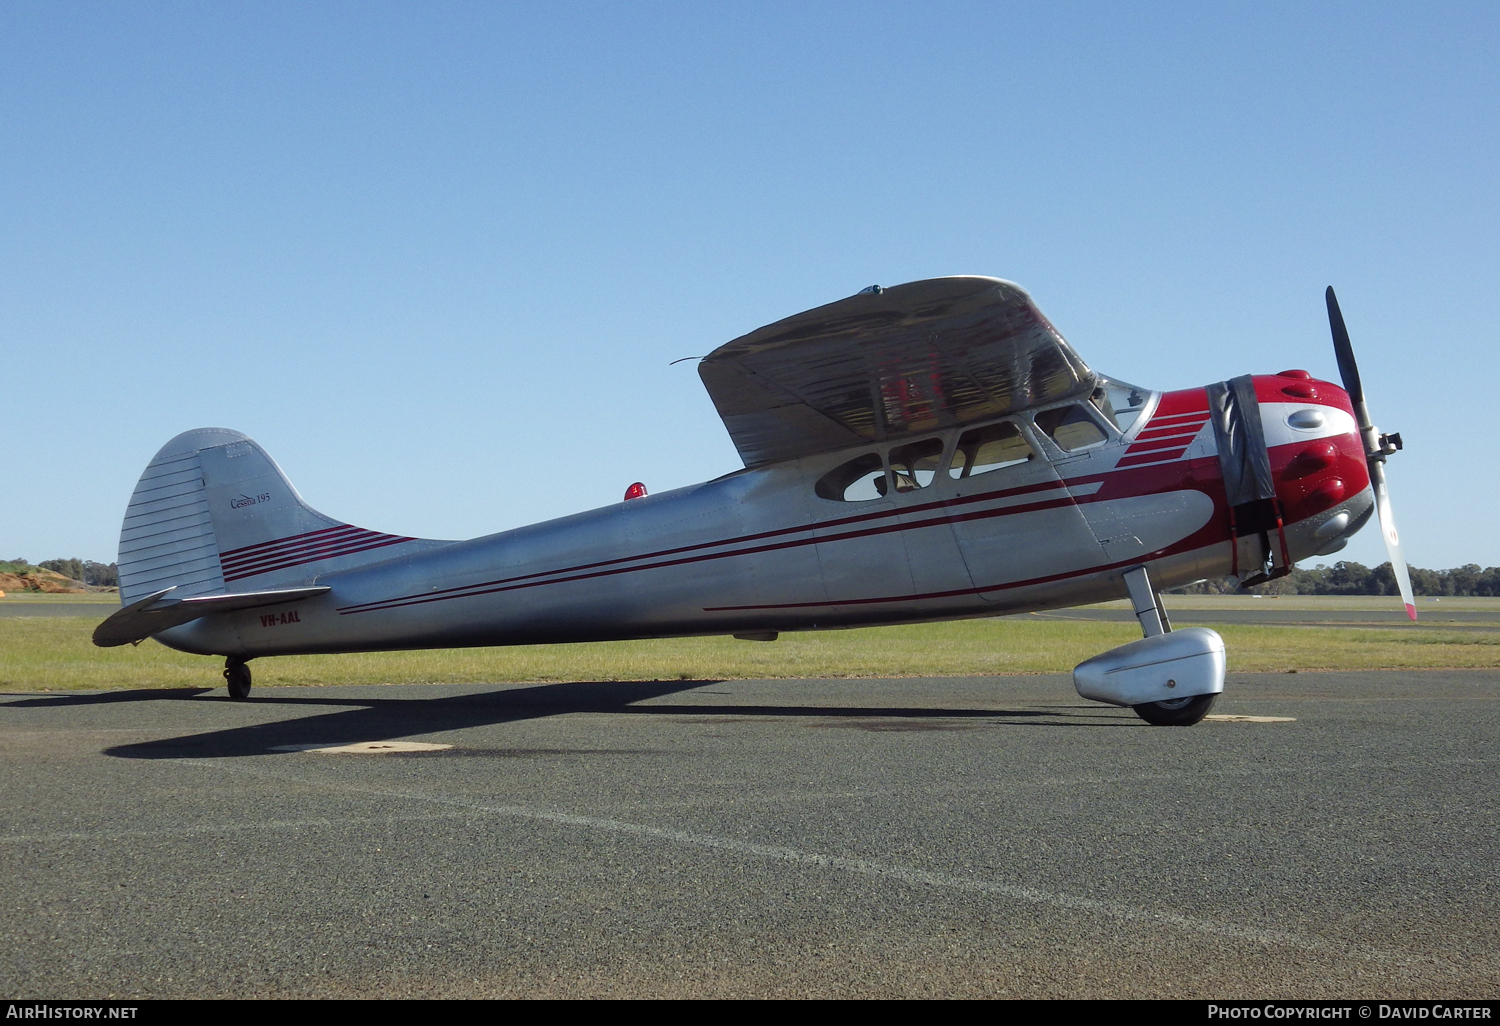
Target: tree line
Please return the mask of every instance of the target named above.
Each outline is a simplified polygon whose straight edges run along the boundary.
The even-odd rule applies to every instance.
[[[31,564],[26,559],[18,558],[0,563],[0,569],[6,572],[21,573],[32,567],[53,571],[73,580],[80,581],[88,585],[106,587],[119,587],[117,564],[113,562],[107,564],[74,558],[45,560],[36,564]]]
[[[1319,564],[1311,568],[1294,567],[1288,576],[1246,589],[1252,593],[1271,594],[1334,595],[1399,595],[1399,590],[1389,561],[1371,569],[1357,562],[1340,561],[1331,565]],[[1414,593],[1419,596],[1500,596],[1500,567],[1482,568],[1475,563],[1444,570],[1431,570],[1407,565]],[[1216,594],[1235,593],[1241,590],[1232,580],[1203,582],[1173,590],[1185,594]]]

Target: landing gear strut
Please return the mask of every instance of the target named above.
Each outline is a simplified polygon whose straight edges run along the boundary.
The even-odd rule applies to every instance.
[[[241,700],[248,698],[251,689],[252,679],[251,672],[245,660],[238,657],[227,657],[223,674],[228,686],[229,695],[232,699]]]
[[[1172,629],[1160,596],[1155,590],[1144,567],[1135,567],[1123,574],[1134,612],[1142,626],[1143,635],[1148,638],[1171,633]],[[1149,724],[1164,726],[1189,726],[1200,722],[1212,707],[1217,697],[1216,693],[1189,696],[1133,705],[1132,709]]]
[[[1187,726],[1199,722],[1208,712],[1224,685],[1225,659],[1222,639],[1211,629],[1191,627],[1174,632],[1144,566],[1136,566],[1121,575],[1144,637],[1083,662],[1074,669],[1074,685],[1083,698],[1133,709],[1148,724],[1166,726]]]

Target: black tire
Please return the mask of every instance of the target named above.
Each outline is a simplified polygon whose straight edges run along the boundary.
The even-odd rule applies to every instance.
[[[1190,726],[1198,723],[1208,714],[1217,698],[1217,693],[1137,705],[1132,707],[1138,716],[1150,724],[1161,726]]]
[[[223,673],[226,680],[230,698],[237,700],[243,700],[248,698],[252,684],[252,677],[250,669],[244,661],[232,660],[227,663]]]

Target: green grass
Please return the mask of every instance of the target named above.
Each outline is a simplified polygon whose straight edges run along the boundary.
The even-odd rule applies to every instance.
[[[536,682],[586,680],[936,676],[1066,672],[1086,658],[1140,637],[1134,624],[1023,618],[792,634],[772,643],[743,642],[721,637],[588,644],[268,658],[254,663],[256,685]],[[1217,627],[1227,643],[1231,671],[1500,668],[1500,631],[1414,626],[1388,628],[1235,626]],[[0,691],[192,687],[220,685],[219,660],[182,654],[150,641],[135,648],[97,649],[90,642],[94,617],[0,617]]]

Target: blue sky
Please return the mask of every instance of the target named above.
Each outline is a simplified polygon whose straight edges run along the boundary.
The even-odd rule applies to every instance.
[[[615,501],[638,478],[657,491],[717,476],[740,464],[688,361],[759,325],[866,287],[953,273],[992,274],[1022,283],[1093,367],[1141,384],[1172,389],[1295,366],[1336,377],[1321,291],[1338,288],[1377,423],[1408,442],[1389,472],[1408,557],[1416,566],[1500,565],[1492,406],[1500,350],[1500,8],[1493,4],[863,4],[47,3],[0,6],[0,376],[9,398],[0,422],[0,557],[113,559],[123,505],[146,462],[171,435],[196,426],[237,427],[263,443],[315,507],[365,527],[433,538],[471,537]],[[1381,563],[1379,535],[1367,530],[1340,556]]]

